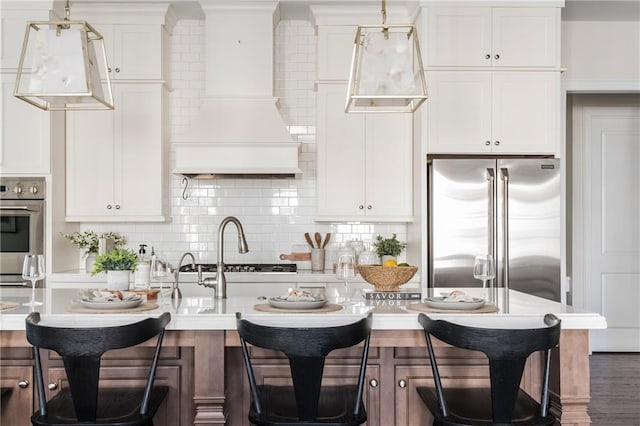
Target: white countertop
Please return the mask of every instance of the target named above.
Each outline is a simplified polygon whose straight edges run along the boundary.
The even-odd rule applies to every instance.
[[[254,305],[267,302],[254,296],[231,296],[227,299],[218,300],[209,295],[193,295],[187,290],[178,309],[174,309],[167,297],[158,299],[159,308],[155,310],[122,314],[101,314],[69,313],[66,309],[78,295],[78,288],[54,288],[36,289],[36,300],[44,301],[44,305],[35,308],[45,319],[70,326],[90,326],[131,322],[133,316],[153,316],[169,310],[172,314],[172,320],[167,329],[182,330],[234,330],[236,326],[235,313],[240,312],[246,317],[258,322],[281,323],[309,326],[323,326],[353,321],[373,310],[374,315],[373,328],[377,330],[408,330],[421,328],[417,321],[418,312],[406,309],[403,305],[408,302],[394,302],[397,306],[377,306],[363,301],[355,306],[346,307],[339,311],[323,313],[267,313],[254,310]],[[480,314],[469,313],[429,314],[433,316],[477,326],[505,327],[512,318],[539,320],[545,313],[552,313],[562,318],[562,329],[606,329],[606,319],[599,314],[582,311],[572,307],[515,291],[510,291],[510,313]],[[24,330],[24,319],[30,311],[30,307],[20,306],[16,309],[0,311],[0,330]],[[0,288],[0,301],[26,302],[30,296],[31,290],[24,288]],[[472,296],[481,297],[482,288],[463,289]]]

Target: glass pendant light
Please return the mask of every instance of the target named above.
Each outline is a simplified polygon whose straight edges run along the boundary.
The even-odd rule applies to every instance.
[[[103,36],[85,21],[71,21],[69,0],[65,1],[65,18],[61,21],[28,22],[19,63],[14,95],[19,98],[39,108],[52,111],[69,110],[88,110],[113,109],[112,90],[108,70]],[[103,68],[99,64],[98,57],[102,58]]]
[[[427,90],[418,37],[415,25],[411,24],[390,25],[386,23],[386,1],[382,0],[382,25],[359,25],[355,36],[345,112],[414,112],[427,98]]]

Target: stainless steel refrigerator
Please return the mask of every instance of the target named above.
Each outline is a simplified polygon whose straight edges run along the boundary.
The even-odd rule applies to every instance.
[[[429,287],[480,287],[483,283],[473,278],[474,257],[478,255],[493,254],[496,265],[495,283],[499,289],[509,288],[557,301],[561,301],[561,201],[560,197],[561,179],[559,160],[536,158],[456,158],[431,160],[428,167],[429,213]]]

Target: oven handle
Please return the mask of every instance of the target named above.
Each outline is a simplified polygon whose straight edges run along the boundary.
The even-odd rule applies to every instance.
[[[20,211],[37,212],[37,210],[34,210],[26,206],[0,206],[0,210],[3,211],[14,211],[18,210]]]

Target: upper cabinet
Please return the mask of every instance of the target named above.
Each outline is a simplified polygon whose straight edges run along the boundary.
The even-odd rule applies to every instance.
[[[559,73],[548,72],[500,71],[428,71],[431,98],[426,105],[428,120],[427,137],[429,153],[482,154],[553,154],[557,149],[559,126]]]
[[[38,175],[50,173],[50,133],[51,113],[35,107],[13,96],[16,74],[12,73],[0,73],[0,81],[2,91],[0,101],[0,174],[8,175],[33,174]]]
[[[114,84],[114,101],[119,106],[112,111],[84,111],[67,113],[67,184],[66,221],[164,221],[165,144],[164,130],[160,124],[166,98],[166,89],[159,84],[124,84]]]
[[[560,8],[512,7],[508,8],[496,7],[453,7],[447,8],[435,7],[426,9],[426,43],[424,51],[427,67],[558,67],[560,63]]]
[[[164,48],[162,48],[164,27],[156,25],[126,25],[94,24],[95,29],[105,38],[105,48],[110,76],[112,80],[160,80],[164,79],[163,54]],[[98,61],[102,64],[102,57]]]
[[[355,220],[364,221],[409,221],[413,220],[412,189],[412,118],[411,114],[344,114],[344,103],[347,90],[346,84],[320,84],[318,89],[317,162],[318,203],[316,221],[329,221]]]
[[[317,79],[321,81],[345,81],[349,79],[350,69],[354,42],[357,27],[346,25],[332,25],[318,27],[317,50],[318,60]]]
[[[429,154],[485,154],[554,155],[560,152],[560,11],[559,7],[533,7],[534,1],[527,7],[426,7],[422,9],[421,24],[427,35],[423,50],[426,64],[429,99],[420,113],[427,124],[421,131]]]

